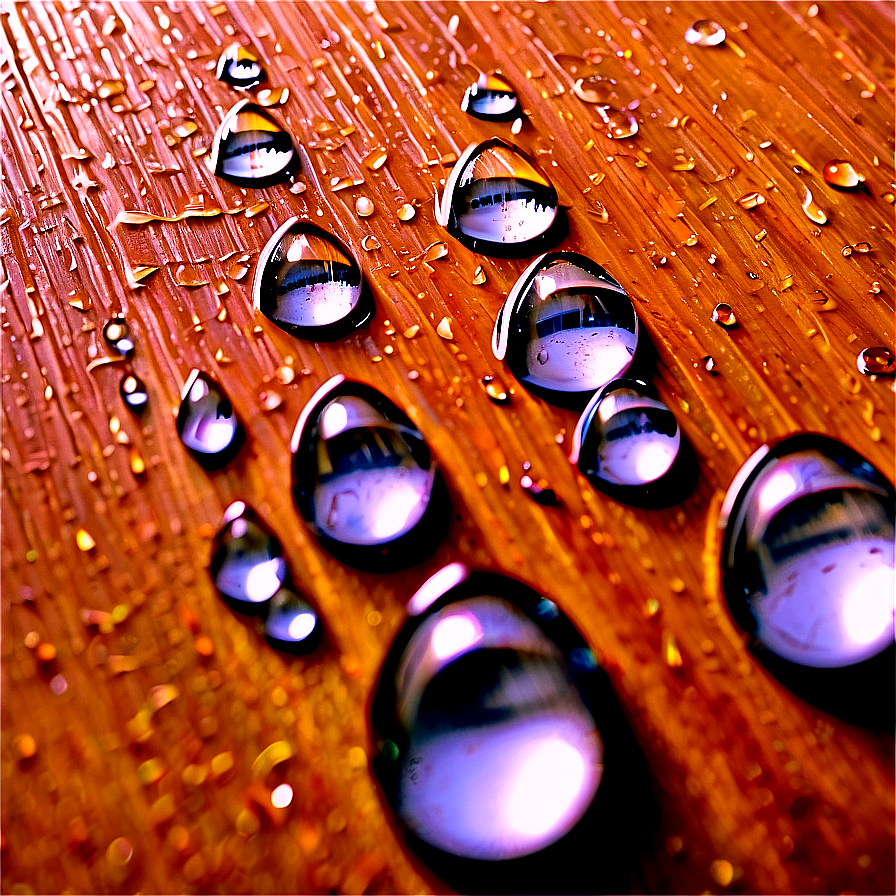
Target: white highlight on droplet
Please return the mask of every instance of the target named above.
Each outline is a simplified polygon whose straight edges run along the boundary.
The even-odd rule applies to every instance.
[[[482,639],[482,630],[477,620],[471,614],[457,613],[442,618],[433,631],[431,642],[433,652],[438,659],[443,660],[463,653]]]
[[[288,784],[284,783],[276,787],[271,794],[271,803],[276,808],[285,808],[292,802],[293,796],[293,788]]]
[[[894,569],[890,566],[881,566],[871,570],[850,584],[843,600],[843,622],[848,637],[857,644],[869,644],[877,640],[888,630],[892,633],[894,622]]]

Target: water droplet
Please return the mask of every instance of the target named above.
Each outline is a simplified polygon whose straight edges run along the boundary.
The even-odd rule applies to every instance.
[[[628,369],[637,346],[638,321],[630,299],[622,286],[602,267],[584,256],[568,252],[554,252],[538,257],[518,279],[497,317],[492,340],[493,353],[500,360],[505,360],[513,374],[527,386],[546,391],[554,401],[563,393],[591,393]]]
[[[76,531],[76,543],[79,549],[84,552],[90,552],[96,545],[96,543],[92,536],[83,528]]]
[[[447,317],[443,317],[437,327],[437,333],[443,338],[447,340],[451,340],[454,338],[449,319]]]
[[[125,85],[123,81],[115,79],[108,79],[103,81],[98,85],[97,92],[97,96],[102,99],[109,99],[120,96],[125,93]]]
[[[682,499],[692,489],[696,472],[692,454],[682,436],[675,416],[663,402],[648,396],[646,384],[640,381],[621,379],[609,384],[592,398],[578,422],[573,435],[573,448],[570,458],[595,487],[622,503],[651,507],[667,506]]]
[[[372,765],[409,842],[438,874],[460,891],[523,891],[534,888],[581,892],[614,891],[620,887],[598,877],[622,874],[633,853],[631,812],[615,813],[626,799],[640,801],[644,790],[639,753],[623,720],[606,675],[568,618],[540,594],[505,576],[471,573],[459,562],[439,571],[422,586],[409,603],[415,613],[398,636],[384,666],[371,709],[376,742],[383,744]],[[586,849],[593,863],[558,862],[558,855],[580,854]],[[612,832],[605,824],[606,812],[615,818]],[[529,855],[524,863],[511,861]]]
[[[688,44],[702,46],[717,46],[724,42],[726,38],[726,30],[714,20],[697,20],[689,27],[685,33],[685,40]]]
[[[823,225],[827,223],[828,219],[826,212],[815,203],[812,193],[808,188],[803,187],[803,197],[801,207],[808,218],[816,224]]]
[[[409,203],[405,203],[397,209],[396,215],[402,222],[408,222],[414,218],[416,214],[416,210],[414,206]]]
[[[228,463],[236,454],[244,438],[244,430],[230,402],[219,385],[209,376],[195,368],[191,373],[184,388],[176,424],[180,439],[201,465],[209,470],[219,469]]]
[[[484,375],[481,381],[489,398],[494,402],[500,404],[506,404],[511,400],[508,391],[504,385],[492,375]]]
[[[280,543],[256,513],[242,501],[236,501],[225,510],[221,525],[213,541],[210,566],[210,575],[217,590],[229,604],[244,613],[254,613],[280,590],[287,577],[287,570]]]
[[[598,105],[596,111],[606,129],[606,135],[612,139],[626,139],[633,136],[638,132],[639,126],[634,116],[628,110],[620,110],[608,105]],[[599,126],[594,122],[595,127]]]
[[[498,138],[491,138],[466,150],[452,170],[441,201],[438,217],[449,233],[474,252],[499,257],[516,257],[532,254],[540,248],[557,243],[566,233],[566,219],[558,204],[557,193],[547,176],[534,161],[517,148]]]
[[[244,99],[232,108],[225,116],[215,136],[209,165],[216,175],[241,187],[262,188],[279,184],[299,169],[299,157],[291,137],[263,107]]]
[[[276,88],[270,88],[257,91],[256,98],[259,104],[265,107],[269,107],[277,105],[283,105],[289,100],[290,92],[288,87],[280,87]]]
[[[719,859],[712,862],[710,866],[710,873],[714,881],[722,887],[726,887],[730,885],[734,878],[734,866],[728,861],[723,859]]]
[[[616,86],[616,80],[600,75],[592,75],[576,80],[572,88],[573,93],[582,101],[591,104],[608,104],[613,100],[617,99]]]
[[[861,254],[866,254],[872,251],[872,248],[868,242],[862,241],[858,243],[853,245],[853,250]]]
[[[844,160],[831,160],[824,165],[822,175],[826,183],[836,188],[850,190],[858,188],[864,181],[864,177],[857,173],[851,162]]]
[[[120,356],[129,357],[134,353],[135,345],[130,326],[124,318],[114,317],[105,324],[102,332],[105,340]]]
[[[497,73],[483,73],[467,90],[461,104],[461,109],[476,118],[493,121],[509,121],[520,115],[520,105],[517,95],[509,83]]]
[[[333,237],[314,225],[294,217],[283,223],[271,237],[259,255],[253,289],[255,307],[277,326],[298,337],[318,341],[338,338],[368,322],[373,314],[373,302],[365,286],[361,270],[346,248]]]
[[[743,195],[736,200],[740,206],[747,210],[751,210],[766,202],[765,197],[760,193],[755,191]]]
[[[448,520],[447,496],[435,463],[422,436],[405,414],[375,389],[336,376],[317,391],[301,415],[293,436],[293,494],[298,508],[328,552],[357,568],[394,568],[419,562],[441,537]]]
[[[535,481],[527,474],[520,478],[520,485],[535,502],[545,506],[557,506],[560,502],[554,490],[550,488],[546,480]]]
[[[127,406],[136,413],[140,413],[146,408],[148,401],[148,393],[144,383],[138,377],[133,374],[126,374],[120,382],[119,387],[120,395]]]
[[[735,313],[731,306],[725,303],[721,303],[714,307],[712,315],[712,320],[724,327],[731,328],[737,325]]]
[[[217,78],[238,90],[246,90],[262,82],[265,78],[265,73],[256,54],[235,42],[223,52],[218,62],[217,69]]]
[[[863,375],[893,375],[896,370],[896,359],[893,352],[886,347],[877,346],[864,349],[857,357],[857,368]]]
[[[473,285],[481,285],[485,284],[487,280],[487,276],[485,271],[482,266],[477,266],[477,267],[474,273],[473,280],[471,281]]]
[[[279,590],[270,601],[264,626],[265,635],[269,643],[277,649],[296,654],[310,654],[320,644],[323,628],[317,613],[310,605],[290,588],[284,587]]]
[[[355,202],[355,211],[359,217],[369,217],[375,212],[375,206],[372,200],[365,196],[359,196]]]
[[[375,171],[382,167],[386,163],[388,156],[386,148],[378,147],[371,151],[363,160],[363,164],[370,170]]]

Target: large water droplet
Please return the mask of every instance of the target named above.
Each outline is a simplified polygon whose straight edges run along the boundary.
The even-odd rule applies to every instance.
[[[547,391],[553,401],[559,393],[590,394],[628,369],[637,346],[638,320],[630,299],[622,286],[598,264],[576,253],[555,252],[542,255],[530,265],[517,281],[497,317],[492,343],[493,352],[498,359],[505,359],[513,374],[529,387]]]
[[[256,513],[242,501],[236,501],[225,510],[220,528],[213,543],[210,567],[210,574],[216,588],[229,604],[243,613],[257,613],[280,590],[288,574],[280,543]]]
[[[835,440],[808,434],[788,438],[773,448],[764,445],[738,472],[724,502],[720,525],[725,527],[722,555],[723,586],[733,617],[765,648],[756,655],[790,687],[833,711],[850,713],[858,704],[870,702],[893,712],[892,693],[888,701],[884,689],[893,687],[892,667],[860,686],[863,664],[880,654],[888,654],[887,665],[892,666],[894,627],[894,490],[884,477],[860,455]]]
[[[373,315],[373,302],[366,290],[361,270],[348,251],[333,237],[314,225],[294,217],[288,220],[275,231],[259,255],[253,290],[255,307],[277,326],[299,337],[319,341],[337,338],[366,323]]]
[[[227,48],[222,54],[217,65],[217,78],[238,90],[245,90],[257,85],[265,79],[265,72],[256,55],[246,48],[234,43]]]
[[[896,370],[896,359],[893,352],[888,348],[880,346],[865,348],[857,357],[857,368],[864,375],[881,375],[892,376]]]
[[[345,562],[363,569],[396,568],[417,563],[430,552],[444,532],[448,519],[448,495],[426,443],[406,415],[375,389],[337,376],[325,384],[312,398],[299,419],[293,437],[293,494],[299,510],[327,550]]]
[[[573,450],[570,458],[597,488],[623,503],[652,507],[667,506],[682,499],[693,486],[696,469],[692,454],[683,439],[675,416],[663,402],[648,396],[646,383],[622,379],[609,384],[591,400],[580,418],[573,436]]]
[[[724,42],[726,38],[726,31],[721,25],[712,20],[697,20],[689,27],[685,33],[685,39],[688,44],[702,46],[716,46]]]
[[[281,183],[299,168],[299,157],[291,137],[263,107],[244,99],[232,108],[225,116],[215,136],[209,164],[216,175],[242,187],[262,188]]]
[[[244,430],[229,400],[219,385],[205,373],[194,368],[184,388],[176,423],[177,430],[181,440],[203,467],[210,470],[220,469],[234,458],[244,438]]]
[[[276,648],[287,652],[304,655],[313,652],[320,643],[323,631],[323,627],[318,615],[312,606],[289,587],[284,587],[277,592],[270,601],[264,626],[265,635],[269,643]]]
[[[438,218],[449,233],[473,251],[497,257],[519,257],[532,254],[559,241],[566,233],[566,218],[558,204],[557,193],[547,176],[535,162],[520,150],[498,138],[491,138],[466,150],[453,169],[442,198]]]
[[[467,89],[461,104],[461,109],[471,115],[481,119],[495,121],[507,121],[516,118],[520,113],[520,105],[517,95],[509,83],[501,76],[495,73],[483,73],[474,84]]]
[[[650,815],[650,791],[645,791],[638,752],[623,721],[607,678],[584,641],[556,604],[520,583],[498,575],[470,572],[459,562],[438,571],[412,597],[407,609],[412,614],[388,655],[372,705],[373,734],[382,746],[373,766],[410,844],[435,871],[463,892],[596,892],[628,890],[625,865],[636,847],[632,817]],[[580,861],[585,848],[591,860]]]
[[[864,177],[857,173],[851,162],[844,160],[831,160],[824,165],[822,172],[823,177],[826,183],[836,188],[847,190],[857,189],[864,181]]]

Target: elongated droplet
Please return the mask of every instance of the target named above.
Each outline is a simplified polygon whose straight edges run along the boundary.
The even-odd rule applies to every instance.
[[[436,544],[448,522],[447,497],[435,463],[420,433],[403,413],[375,389],[336,376],[314,395],[302,414],[293,436],[293,494],[300,513],[310,524],[325,548],[343,561],[360,568],[395,568],[420,561]]]
[[[235,457],[244,437],[244,430],[229,400],[219,385],[205,373],[194,368],[184,388],[176,424],[180,439],[202,466],[210,470],[220,469]]]
[[[129,357],[134,353],[135,345],[130,326],[124,318],[116,317],[107,321],[103,328],[103,338],[120,356]]]
[[[896,367],[896,360],[892,351],[886,347],[877,346],[864,349],[857,358],[857,368],[864,375],[879,375],[892,376]]]
[[[120,382],[119,389],[120,395],[127,406],[135,413],[140,413],[147,407],[148,401],[148,393],[145,384],[138,377],[133,374],[126,374]]]
[[[844,160],[831,160],[824,165],[822,172],[823,177],[826,183],[836,188],[847,190],[857,189],[866,179],[857,173],[851,162]]]
[[[216,133],[209,164],[216,175],[241,187],[262,188],[283,182],[299,168],[299,157],[291,137],[264,108],[248,100],[243,100],[232,108],[225,116]]]
[[[754,191],[743,195],[737,200],[738,204],[743,208],[747,210],[751,210],[765,203],[765,197],[760,193]]]
[[[808,218],[816,224],[823,225],[827,223],[828,219],[826,212],[817,205],[810,190],[803,186],[802,209]]]
[[[299,337],[318,341],[338,338],[366,323],[373,315],[373,302],[366,290],[360,268],[347,250],[333,237],[314,225],[294,217],[282,224],[272,236],[259,255],[253,287],[255,307],[277,326]]]
[[[596,110],[604,126],[606,135],[613,139],[626,139],[633,136],[638,132],[639,126],[634,116],[628,111],[620,110],[608,105],[599,105]]]
[[[705,19],[696,21],[689,27],[685,33],[685,39],[688,44],[702,46],[717,46],[724,42],[726,38],[726,32],[724,28],[715,21]]]
[[[520,105],[516,93],[507,81],[496,73],[483,73],[476,82],[467,89],[461,104],[461,109],[471,115],[481,119],[495,121],[509,121],[520,115]]]
[[[736,326],[737,322],[735,313],[731,306],[725,303],[719,303],[714,309],[712,315],[712,320],[725,328],[731,328]]]
[[[609,384],[591,400],[578,422],[573,437],[573,449],[570,459],[595,486],[620,502],[642,506],[667,506],[683,498],[694,484],[690,452],[682,450],[683,441],[676,418],[664,403],[647,395],[647,386],[644,382],[622,379]]]
[[[285,582],[288,574],[280,543],[257,514],[242,501],[236,501],[225,510],[221,525],[213,543],[209,573],[217,590],[234,608],[245,613],[258,613]]]
[[[262,82],[265,78],[265,73],[256,55],[246,48],[234,42],[222,54],[218,62],[216,75],[218,79],[239,90],[246,90]]]
[[[449,233],[475,252],[498,257],[516,257],[532,254],[540,248],[554,244],[566,234],[566,219],[558,205],[556,190],[540,167],[520,150],[498,138],[492,138],[466,150],[452,170],[441,201],[439,219]]]
[[[628,369],[637,346],[638,320],[630,299],[622,286],[599,265],[584,256],[568,252],[552,252],[537,258],[517,281],[497,317],[492,343],[495,356],[506,361],[514,375],[525,384],[550,393],[591,393]]]
[[[273,647],[291,653],[303,655],[312,653],[321,642],[323,627],[318,615],[312,606],[289,587],[283,587],[273,596],[268,607],[264,628],[266,638]]]

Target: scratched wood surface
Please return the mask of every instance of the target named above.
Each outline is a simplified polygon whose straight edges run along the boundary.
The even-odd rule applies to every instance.
[[[608,671],[647,760],[662,814],[632,888],[653,892],[837,893],[894,892],[894,737],[848,724],[799,700],[769,676],[748,651],[719,594],[717,520],[723,495],[742,462],[764,442],[806,429],[840,437],[894,478],[893,380],[862,378],[855,357],[867,345],[893,346],[893,6],[861,3],[352,3],[58,2],[4,5],[3,118],[2,888],[4,892],[422,892],[445,889],[405,852],[373,783],[367,702],[412,590],[451,560],[508,573],[546,591],[575,622]],[[492,404],[479,382],[486,373],[515,384],[489,350],[490,329],[507,292],[528,262],[477,258],[437,227],[431,200],[466,145],[509,130],[462,114],[459,100],[479,70],[500,69],[520,94],[527,118],[515,141],[541,162],[567,207],[571,230],[562,245],[599,261],[628,289],[658,358],[650,376],[696,450],[702,475],[691,497],[666,511],[628,509],[597,494],[567,461],[576,416],[514,388],[509,405]],[[428,440],[446,476],[455,515],[435,556],[400,574],[368,575],[343,567],[320,549],[297,514],[289,494],[289,435],[306,400],[336,372],[373,384],[404,408]],[[378,306],[373,323],[335,344],[300,343],[253,313],[250,292],[255,257],[276,226],[292,214],[315,221],[353,249]],[[274,525],[297,581],[321,610],[330,646],[313,660],[284,658],[216,598],[206,572],[211,538],[227,503],[246,499]],[[257,48],[273,87],[290,90],[272,110],[303,147],[296,183],[251,192],[213,177],[204,164],[217,123],[239,96],[213,75],[219,52],[234,39]],[[172,412],[193,366],[219,378],[248,428],[248,447],[226,471],[207,475],[178,442]],[[137,338],[132,367],[149,387],[150,409],[139,421],[125,409],[100,329],[113,314],[125,315]],[[633,103],[640,130],[631,140],[611,140],[571,86],[593,72],[616,79],[619,105]],[[830,158],[851,159],[869,189],[848,194],[826,187],[819,172]],[[685,28],[709,14],[728,29],[729,43],[716,49],[686,45]],[[559,507],[537,506],[518,485],[525,462],[558,493]],[[124,210],[176,219],[186,208],[211,214],[135,225],[119,222]],[[717,302],[733,306],[741,327],[727,332],[710,320]],[[830,218],[820,227],[800,210],[805,186]],[[295,788],[291,806],[271,809],[270,790],[283,781]],[[256,757],[280,741],[292,757],[268,769]],[[767,201],[749,211],[736,200],[755,190]],[[420,255],[440,240],[448,253],[427,263]],[[363,161],[382,148],[388,161],[374,172]],[[663,647],[673,638],[683,663],[671,666]],[[372,217],[355,214],[358,196],[374,201]],[[406,202],[417,210],[406,223],[395,212]],[[447,317],[453,339],[436,333]]]

